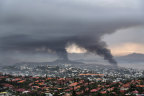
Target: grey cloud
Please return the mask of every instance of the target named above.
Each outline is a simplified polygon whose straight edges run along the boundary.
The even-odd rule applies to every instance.
[[[5,51],[10,50],[8,51],[18,50],[26,52],[33,52],[37,48],[43,47],[43,46],[48,48],[54,50],[60,58],[68,60],[66,49],[65,51],[66,44],[70,42],[75,43],[82,47],[86,48],[89,52],[97,54],[104,57],[108,61],[113,64],[117,64],[107,47],[106,43],[101,40],[102,36],[106,34],[110,34],[114,32],[119,29],[130,27],[134,26],[143,25],[143,19],[141,15],[141,11],[139,11],[139,8],[132,11],[133,8],[128,8],[114,7],[114,8],[95,6],[91,6],[78,2],[74,2],[70,0],[70,2],[56,0],[52,1],[48,1],[44,0],[43,1],[33,0],[24,0],[26,1],[18,0],[12,0],[14,1],[6,0],[5,2],[3,1],[2,8],[0,11],[1,14],[0,19],[0,26],[1,30],[0,35],[0,50]]]

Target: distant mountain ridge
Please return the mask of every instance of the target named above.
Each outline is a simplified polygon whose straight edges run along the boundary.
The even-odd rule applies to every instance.
[[[129,54],[125,56],[121,56],[115,58],[117,59],[115,60],[120,61],[133,62],[144,62],[144,54],[136,53],[131,53],[133,54]]]
[[[28,65],[29,66],[34,66],[47,65],[54,65],[52,66],[56,65],[69,64],[85,64],[82,62],[75,61],[67,60],[69,61],[59,60],[54,60],[56,61],[48,62],[22,62],[14,64],[16,66]]]

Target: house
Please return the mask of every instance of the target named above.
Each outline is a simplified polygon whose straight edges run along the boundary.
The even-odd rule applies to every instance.
[[[31,91],[24,91],[21,93],[26,94],[30,92]]]
[[[11,95],[7,92],[0,92],[0,96],[9,96]]]

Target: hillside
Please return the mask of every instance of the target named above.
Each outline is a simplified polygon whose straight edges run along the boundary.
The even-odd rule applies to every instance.
[[[116,57],[116,60],[120,62],[122,61],[123,62],[144,62],[144,54],[136,53],[131,53],[133,54],[129,54],[125,56],[122,56]]]

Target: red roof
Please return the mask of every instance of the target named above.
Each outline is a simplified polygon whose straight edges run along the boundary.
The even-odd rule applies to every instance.
[[[121,94],[122,93],[126,92],[126,90],[120,90]]]
[[[106,91],[102,91],[99,93],[106,94]]]
[[[79,83],[75,82],[69,85],[70,86],[75,86]]]
[[[93,89],[89,92],[97,92],[99,90],[95,89]]]
[[[136,87],[144,87],[144,85],[136,85]]]
[[[21,88],[17,89],[14,90],[20,92],[27,91],[25,89]]]
[[[134,94],[140,93],[138,91],[134,91],[131,93],[136,93]]]
[[[9,87],[9,88],[14,86],[10,84],[3,84],[4,87]]]
[[[16,79],[12,79],[12,81],[18,81],[22,79],[19,78],[14,78]]]

